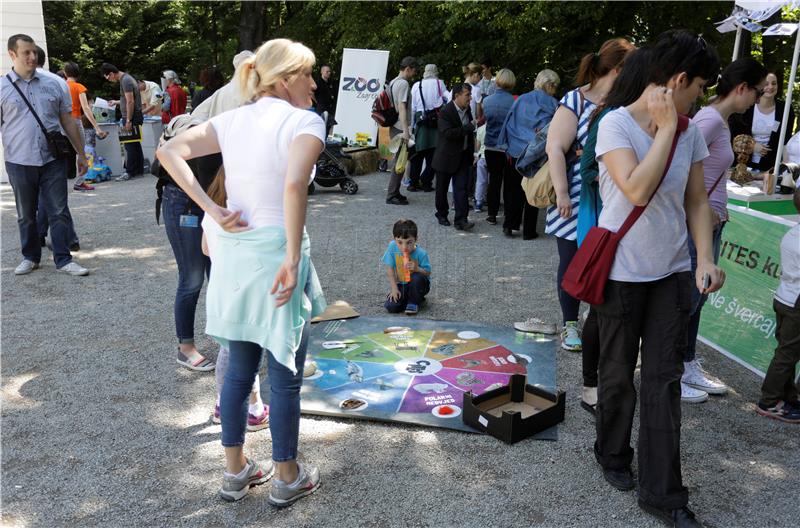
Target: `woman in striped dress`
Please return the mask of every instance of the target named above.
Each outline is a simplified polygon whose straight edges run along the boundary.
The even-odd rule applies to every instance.
[[[556,205],[549,208],[547,212],[545,232],[556,237],[559,256],[559,264],[557,274],[557,287],[563,326],[561,337],[562,348],[571,351],[582,351],[582,343],[578,323],[579,301],[566,293],[561,286],[563,275],[577,250],[576,233],[581,183],[579,154],[588,135],[590,118],[597,104],[601,103],[610,89],[624,62],[626,55],[635,48],[627,39],[617,38],[606,41],[597,53],[590,53],[582,58],[576,80],[577,88],[564,95],[549,127],[546,150],[557,201]]]

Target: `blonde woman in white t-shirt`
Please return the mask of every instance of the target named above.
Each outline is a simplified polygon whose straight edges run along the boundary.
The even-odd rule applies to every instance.
[[[313,269],[309,261],[309,244],[305,229],[307,190],[316,159],[324,147],[325,127],[318,115],[302,109],[311,107],[315,84],[311,74],[315,59],[313,52],[303,45],[284,38],[265,42],[241,69],[239,80],[246,106],[223,113],[175,138],[158,151],[159,160],[185,192],[222,228],[215,242],[220,249],[212,270],[207,302],[207,333],[229,347],[229,364],[221,396],[222,443],[225,449],[226,465],[220,497],[230,501],[242,499],[251,487],[265,482],[275,475],[268,500],[275,506],[285,506],[316,490],[320,482],[318,468],[296,461],[299,425],[300,391],[307,341],[306,323],[312,316],[302,298],[304,285],[312,283]],[[268,349],[268,369],[271,388],[270,406],[273,460],[261,467],[243,454],[248,396],[260,364],[263,348]],[[226,175],[227,208],[217,205],[205,194],[184,160],[222,151]],[[268,280],[273,285],[268,296],[258,286]]]

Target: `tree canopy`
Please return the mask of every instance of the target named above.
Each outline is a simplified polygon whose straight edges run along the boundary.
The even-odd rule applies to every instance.
[[[103,61],[111,62],[123,70],[156,81],[164,69],[174,69],[183,80],[196,80],[203,67],[217,64],[227,75],[232,72],[231,58],[239,49],[252,48],[268,38],[285,37],[304,42],[317,54],[318,63],[330,63],[336,75],[344,47],[390,50],[389,76],[395,73],[403,56],[418,56],[420,63],[436,63],[445,82],[460,80],[462,66],[489,56],[495,68],[508,67],[518,76],[517,93],[529,90],[538,71],[545,67],[555,70],[562,77],[562,89],[570,86],[582,56],[597,50],[606,39],[621,35],[639,46],[667,29],[686,28],[702,34],[727,64],[732,53],[733,34],[718,34],[713,23],[729,16],[734,2],[476,2],[466,1],[432,2],[261,1],[247,2],[207,1],[139,1],[81,2],[46,1],[43,5],[51,63],[58,68],[67,59],[78,63],[83,72],[80,80],[98,95],[114,94],[116,89],[104,81],[98,70]],[[774,38],[761,40],[760,35],[753,39],[755,55],[781,74],[791,61],[792,42]]]

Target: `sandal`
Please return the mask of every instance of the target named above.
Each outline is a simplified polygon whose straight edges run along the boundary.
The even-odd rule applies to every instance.
[[[177,363],[191,370],[204,372],[214,370],[216,366],[214,362],[199,354],[199,359],[193,362],[178,349]]]

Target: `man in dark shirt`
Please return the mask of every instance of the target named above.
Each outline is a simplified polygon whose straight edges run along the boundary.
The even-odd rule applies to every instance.
[[[336,100],[338,88],[337,83],[332,77],[331,69],[329,65],[322,65],[320,69],[320,77],[316,81],[317,88],[315,92],[316,106],[317,113],[321,115],[327,111],[328,117],[326,124],[326,132],[329,130],[333,123],[336,107]]]
[[[134,127],[140,127],[143,123],[143,119],[141,103],[141,96],[136,79],[129,74],[119,70],[116,66],[104,62],[100,68],[104,78],[111,82],[118,82],[120,86],[120,98],[119,103],[123,124],[120,128],[120,136],[132,133]],[[144,159],[141,141],[124,142],[125,152],[125,173],[115,180],[124,182],[132,177],[142,175],[144,171]]]

